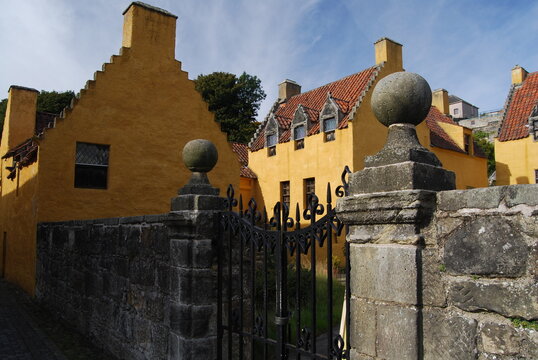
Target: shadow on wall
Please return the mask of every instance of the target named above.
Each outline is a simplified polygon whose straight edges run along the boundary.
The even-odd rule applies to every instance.
[[[8,193],[4,192],[1,199],[2,205],[0,215],[0,235],[2,238],[0,252],[0,268],[2,271],[2,275],[6,280],[19,286],[25,290],[28,294],[34,295],[35,277],[35,244],[37,213],[37,209],[34,207],[37,181],[37,177],[32,177],[19,187]]]
[[[516,183],[519,184],[529,184],[529,180],[527,176],[521,176],[516,178]]]
[[[510,182],[510,177],[511,173],[507,164],[496,161],[495,166],[496,164],[496,185],[508,185]]]

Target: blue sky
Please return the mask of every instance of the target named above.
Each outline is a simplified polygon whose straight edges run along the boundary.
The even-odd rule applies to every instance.
[[[297,81],[305,91],[359,71],[374,64],[373,42],[382,37],[388,37],[404,45],[403,56],[405,69],[422,75],[429,82],[432,89],[443,88],[479,107],[481,111],[502,108],[510,85],[510,69],[518,63],[530,72],[538,70],[538,2],[529,0],[453,0],[449,1],[399,0],[354,1],[350,0],[180,0],[147,0],[149,4],[158,6],[178,15],[176,55],[191,78],[216,71],[225,71],[239,74],[244,71],[260,78],[267,97],[260,110],[259,119],[264,117],[277,95],[277,84],[287,78]],[[9,86],[13,84],[47,90],[79,90],[121,46],[122,13],[131,1],[117,0],[72,1],[68,0],[0,0],[0,98],[6,97]]]

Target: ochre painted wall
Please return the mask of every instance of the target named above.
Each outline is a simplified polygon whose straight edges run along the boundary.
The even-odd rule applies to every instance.
[[[531,136],[525,138],[516,140],[501,142],[495,139],[496,176],[496,185],[527,184],[532,184],[536,183],[535,178],[535,170],[538,170],[538,142],[535,142]]]
[[[434,152],[442,164],[445,169],[452,171],[456,174],[456,189],[465,189],[483,187],[488,187],[487,168],[487,160],[483,158],[436,147],[429,147],[429,150]]]
[[[38,222],[126,216],[169,212],[171,198],[177,195],[177,190],[188,182],[190,176],[181,159],[181,150],[188,141],[200,138],[208,139],[217,146],[220,161],[208,175],[212,185],[219,188],[223,197],[229,183],[238,189],[240,165],[227,139],[191,81],[174,57],[175,31],[175,18],[132,4],[125,16],[127,24],[124,29],[134,28],[128,42],[133,48],[122,47],[120,56],[115,56],[95,76],[95,80],[89,81],[73,108],[66,111],[65,116],[56,120],[55,128],[47,130],[39,142],[38,163],[23,168],[15,181],[5,179],[5,159],[2,163],[2,187],[0,236],[7,232],[6,278],[19,285],[30,294],[34,294],[36,257],[35,229]],[[76,142],[85,142],[110,145],[108,173],[108,188],[104,190],[74,188]],[[18,197],[13,189],[18,180],[19,184]],[[3,154],[8,150],[2,147]]]
[[[62,120],[57,121],[56,128],[48,131],[40,144],[41,165],[39,186],[40,204],[39,221],[55,221],[72,218],[81,219],[142,214],[161,213],[169,210],[170,200],[179,188],[187,182],[191,173],[182,165],[181,150],[188,141],[199,138],[211,140],[219,149],[219,160],[214,170],[208,174],[212,185],[220,188],[223,195],[228,184],[239,185],[239,164],[224,134],[187,76],[177,61],[155,61],[150,54],[144,58],[141,53],[135,55],[125,48],[122,55],[114,58],[114,62],[106,65],[105,71],[98,73],[97,79],[82,96],[72,111]],[[108,190],[79,189],[74,187],[74,163],[77,141],[110,145]]]
[[[38,198],[37,193],[38,163],[34,163],[18,171],[17,177],[13,180],[7,180],[5,167],[11,165],[12,158],[1,160],[2,172],[2,192],[0,212],[0,233],[2,244],[0,251],[0,259],[6,259],[5,264],[0,264],[0,268],[5,269],[4,276],[7,281],[17,284],[30,294],[34,294],[35,265],[36,251],[35,245],[36,233]],[[5,255],[3,251],[4,245],[6,250]]]

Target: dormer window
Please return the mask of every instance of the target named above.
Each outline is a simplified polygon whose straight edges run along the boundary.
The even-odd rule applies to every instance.
[[[305,125],[300,125],[293,128],[293,137],[295,141],[295,150],[303,149],[304,147],[304,139],[306,132]]]
[[[276,155],[276,149],[277,139],[277,135],[275,134],[268,134],[266,139],[267,143],[268,152],[268,156],[272,156]]]
[[[277,140],[276,134],[271,134],[267,136],[267,146],[269,147],[276,146]]]
[[[538,119],[533,119],[532,122],[532,130],[533,138],[536,142],[538,139]]]
[[[325,140],[326,142],[335,140],[335,132],[337,123],[335,117],[331,117],[323,120],[323,128]]]

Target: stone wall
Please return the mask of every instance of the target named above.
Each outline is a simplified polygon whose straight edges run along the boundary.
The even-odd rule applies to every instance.
[[[344,199],[338,206],[339,215],[350,225],[351,283],[352,359],[414,359],[445,360],[494,359],[538,359],[538,331],[516,325],[525,319],[535,328],[538,311],[538,185],[517,185],[458,191],[441,191],[407,190],[354,195]]]
[[[518,319],[538,321],[538,185],[516,185],[463,191],[449,191],[437,193],[437,210],[431,223],[424,231],[425,247],[422,251],[422,274],[424,353],[425,359],[482,359],[538,359],[538,331],[514,326]]]
[[[224,200],[215,194],[218,190],[200,184],[196,190],[215,193],[210,195],[188,193],[194,185],[183,188],[184,194],[172,199],[172,211],[164,215],[151,215],[135,217],[49,223],[39,223],[37,241],[37,299],[46,307],[97,345],[121,359],[145,359],[194,360],[203,355],[214,359],[216,348],[217,301],[215,248],[216,228],[215,216],[223,209]]]
[[[148,358],[163,359],[167,358],[169,330],[167,323],[170,299],[169,289],[170,285],[170,249],[167,228],[163,222],[167,218],[166,214],[150,216],[50,223],[41,224],[38,229],[37,278],[37,288],[36,295],[42,304],[102,348],[106,349],[119,358]]]

